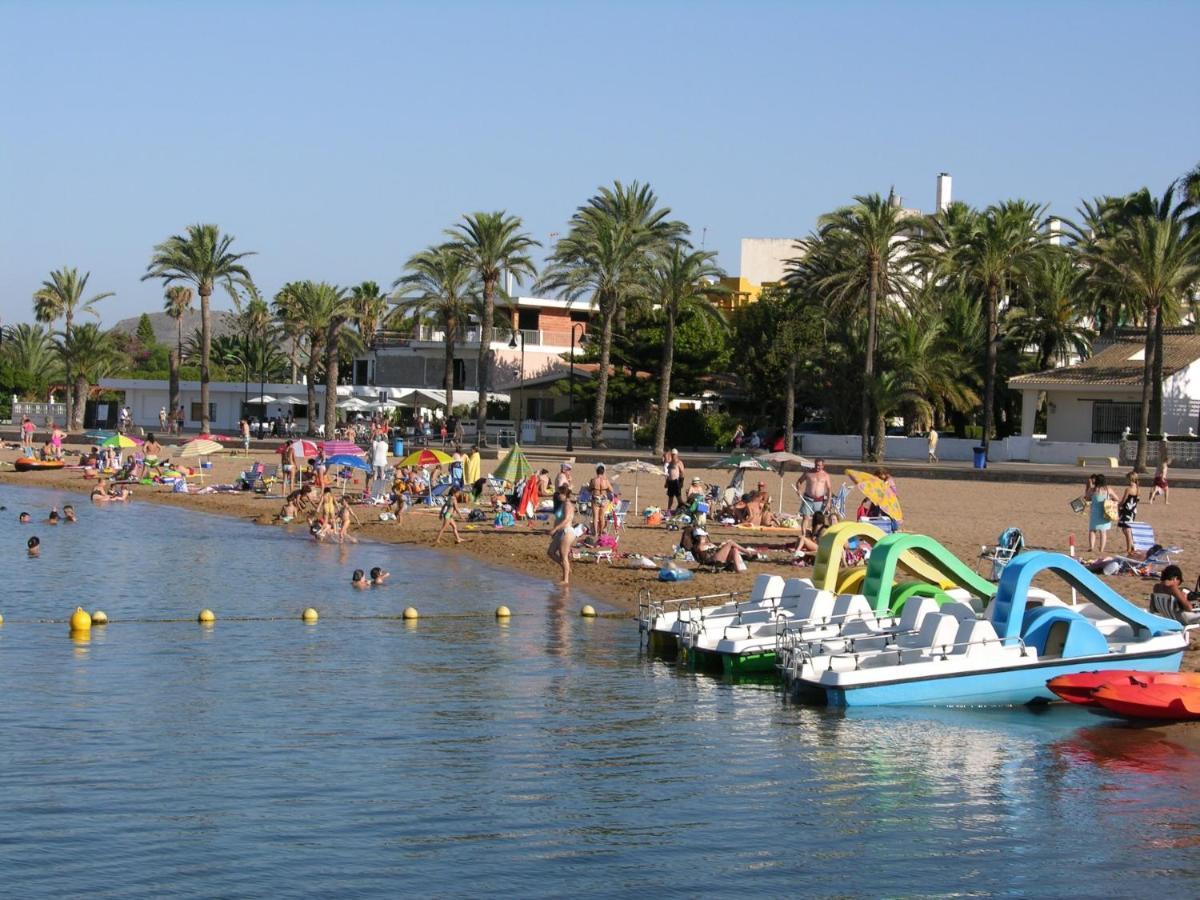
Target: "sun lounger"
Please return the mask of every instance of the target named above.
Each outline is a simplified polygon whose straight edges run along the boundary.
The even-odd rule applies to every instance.
[[[1130,524],[1129,528],[1134,550],[1146,555],[1141,559],[1116,555],[1112,558],[1121,565],[1121,571],[1132,573],[1148,577],[1157,576],[1165,566],[1171,564],[1175,556],[1183,552],[1179,546],[1163,546],[1158,543],[1152,525],[1144,522],[1135,522]]]

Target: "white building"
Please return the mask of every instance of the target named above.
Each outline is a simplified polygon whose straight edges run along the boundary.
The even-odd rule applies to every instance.
[[[1047,440],[1056,442],[1116,443],[1127,428],[1135,434],[1139,426],[1144,362],[1144,337],[1124,336],[1108,344],[1097,344],[1094,356],[1073,365],[1010,378],[1008,387],[1022,392],[1022,435],[1032,436],[1040,398],[1044,393],[1047,403]],[[1197,426],[1197,417],[1200,412],[1200,336],[1189,331],[1164,334],[1163,359],[1163,429],[1170,434],[1180,435]]]

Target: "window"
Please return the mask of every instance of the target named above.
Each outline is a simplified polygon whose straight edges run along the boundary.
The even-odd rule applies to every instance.
[[[1092,430],[1091,441],[1095,443],[1114,443],[1118,442],[1126,428],[1136,434],[1140,421],[1140,404],[1131,402],[1095,401],[1092,408]]]
[[[554,398],[546,398],[530,397],[526,399],[526,414],[525,418],[533,420],[549,420],[553,417],[554,407]]]
[[[572,311],[570,314],[570,322],[575,323],[581,322],[586,323],[590,320],[590,313],[585,311]]]
[[[189,415],[188,417],[189,421],[198,422],[202,420],[202,406],[200,402],[192,402],[190,405]],[[216,418],[216,407],[215,402],[209,402],[209,417],[210,422]]]
[[[461,390],[465,388],[466,380],[466,366],[464,360],[455,358],[453,362],[453,384],[454,390]]]
[[[518,329],[524,331],[537,331],[539,327],[539,311],[536,309],[524,309],[519,311],[518,316]]]

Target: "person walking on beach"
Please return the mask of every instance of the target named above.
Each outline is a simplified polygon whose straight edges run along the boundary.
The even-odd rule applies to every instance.
[[[453,531],[455,542],[460,544],[464,542],[458,531],[456,521],[459,511],[459,503],[464,500],[462,493],[458,491],[451,491],[439,514],[442,524],[434,542],[435,546],[440,543],[442,537],[448,528]]]
[[[454,420],[453,439],[456,446],[461,446],[465,441],[465,432],[461,418],[456,417]]]
[[[289,492],[298,487],[297,474],[297,458],[295,452],[294,444],[289,442],[284,447],[281,463],[282,467],[282,491]]]
[[[596,469],[596,475],[588,482],[588,488],[591,494],[592,528],[592,536],[597,537],[604,533],[607,523],[608,515],[611,508],[614,494],[613,486],[606,474],[604,464],[597,464]]]
[[[167,411],[165,406],[161,406],[159,414],[160,432],[164,433],[168,433],[167,424]]]
[[[685,475],[685,468],[677,449],[671,449],[664,459],[664,469],[666,480],[667,501],[666,505],[668,514],[672,513],[679,507],[683,506],[683,482]]]
[[[1124,536],[1126,545],[1126,554],[1132,556],[1134,549],[1131,526],[1136,520],[1139,497],[1138,476],[1136,472],[1130,472],[1127,479],[1128,483],[1125,491],[1118,505],[1118,515],[1117,526]]]
[[[928,433],[927,440],[928,463],[938,463],[937,449],[939,437],[938,432],[931,426]]]
[[[559,584],[565,586],[570,583],[570,551],[575,538],[574,525],[575,507],[570,487],[564,486],[557,490],[554,518],[555,523],[550,534],[550,542],[547,552],[548,557],[561,566],[563,576]]]
[[[377,434],[372,444],[372,492],[374,493],[377,486],[380,491],[386,491],[388,475],[388,445],[385,435]]]
[[[1102,555],[1105,549],[1107,534],[1117,517],[1116,507],[1118,499],[1116,495],[1107,485],[1105,475],[1096,474],[1089,477],[1088,493],[1083,499],[1090,504],[1088,553],[1095,552],[1097,542],[1099,551]]]
[[[1160,493],[1164,501],[1164,505],[1169,505],[1168,467],[1171,461],[1164,455],[1156,469],[1153,481],[1153,490],[1149,501],[1151,506]]]
[[[249,454],[251,435],[250,422],[244,418],[239,421],[239,428],[243,446],[244,455],[248,456]]]

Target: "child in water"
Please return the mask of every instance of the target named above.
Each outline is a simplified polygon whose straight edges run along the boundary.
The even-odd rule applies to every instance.
[[[40,539],[36,536],[31,536],[27,542],[27,552],[29,557],[38,557],[40,554]]]
[[[373,567],[370,572],[371,586],[382,586],[390,574],[382,569],[381,567]]]
[[[355,569],[352,575],[352,586],[356,588],[365,588],[369,586],[369,583],[363,570],[359,569]]]

